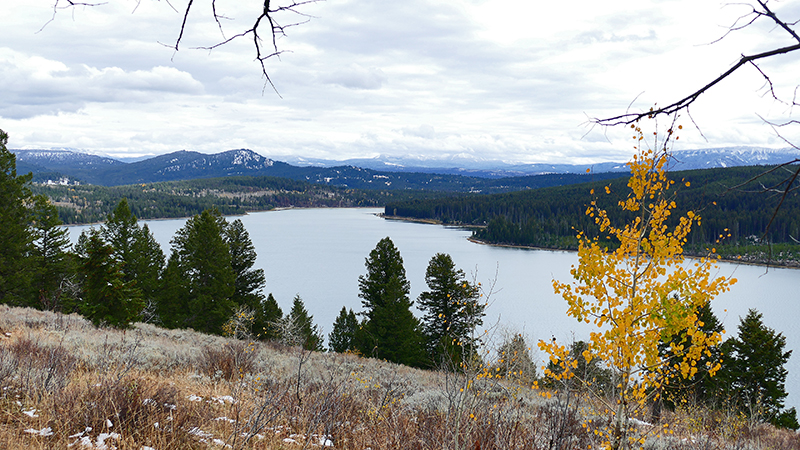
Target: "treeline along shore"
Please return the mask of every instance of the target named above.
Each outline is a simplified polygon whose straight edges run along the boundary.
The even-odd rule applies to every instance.
[[[593,199],[603,208],[613,207],[627,192],[627,177],[560,186],[493,194],[397,189],[386,190],[352,189],[270,176],[238,176],[119,186],[32,184],[32,192],[48,196],[57,208],[60,220],[66,224],[87,224],[103,221],[123,197],[129,199],[132,213],[141,219],[164,219],[190,217],[212,207],[224,215],[239,215],[251,212],[293,207],[385,207],[384,218],[439,224],[472,227],[474,241],[493,245],[564,250],[577,250],[576,232],[582,231],[591,236],[600,236],[599,230],[592,219],[585,214],[587,206]],[[782,184],[786,179],[781,169],[768,173],[769,167],[755,166],[673,172],[670,177],[676,183],[670,188],[675,200],[686,211],[691,210],[702,217],[700,225],[695,227],[684,250],[689,256],[704,256],[713,252],[725,260],[800,268],[800,202],[796,192],[790,192],[784,199],[780,193]],[[621,223],[632,217],[620,217]]]
[[[685,251],[687,256],[703,256],[713,253],[725,260],[800,268],[800,200],[796,192],[789,192],[781,203],[782,193],[777,194],[786,178],[781,170],[768,173],[769,167],[757,166],[675,172],[671,174],[673,198],[683,211],[692,211],[703,218],[689,235]],[[627,195],[627,178],[500,194],[464,196],[455,198],[415,199],[386,203],[385,217],[468,227],[472,228],[474,241],[495,245],[562,250],[577,250],[576,234],[581,231],[590,236],[603,236],[593,218],[586,215],[588,205],[594,200],[602,208],[611,209]],[[620,224],[630,221],[633,217],[619,217]],[[757,176],[757,181],[741,185]]]

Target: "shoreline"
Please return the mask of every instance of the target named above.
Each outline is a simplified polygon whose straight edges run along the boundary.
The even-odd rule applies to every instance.
[[[800,261],[794,260],[785,262],[775,261],[770,262],[756,261],[750,261],[742,257],[738,258],[721,258],[716,261],[734,264],[739,264],[769,268],[789,269],[800,270]],[[568,252],[577,253],[577,249],[571,249],[540,247],[515,244],[507,244],[493,243],[477,239],[470,236],[466,240],[479,245],[484,245],[505,248],[511,248],[525,250],[532,250],[558,252]],[[449,225],[433,219],[425,219],[407,218],[400,216],[387,216],[383,214],[377,214],[377,216],[388,220],[393,220],[457,228],[470,229],[483,228],[479,226],[459,225]],[[683,257],[691,259],[699,259],[703,257],[702,255],[688,254],[685,253]]]
[[[241,214],[233,214],[223,215],[223,217],[240,217],[255,213],[292,210],[317,209],[377,209],[382,207],[366,206],[357,206],[335,207],[337,206],[301,207],[290,206],[288,207],[278,207],[270,209],[261,209],[249,210]],[[188,219],[194,216],[183,216],[179,217],[144,218],[137,217],[138,222],[141,222],[175,220]],[[60,226],[67,227],[92,226],[105,224],[105,220],[102,221],[82,223],[63,224]],[[381,213],[375,214],[380,215]]]

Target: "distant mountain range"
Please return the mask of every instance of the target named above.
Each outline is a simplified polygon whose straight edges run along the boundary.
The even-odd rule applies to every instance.
[[[591,165],[561,164],[509,164],[499,161],[481,161],[466,158],[434,159],[383,157],[342,161],[290,158],[290,163],[272,160],[247,149],[231,150],[215,154],[205,154],[185,150],[132,162],[70,150],[12,150],[17,156],[18,173],[34,172],[35,181],[57,183],[80,182],[108,186],[242,175],[255,176],[273,176],[343,187],[366,189],[425,189],[467,192],[496,192],[561,185],[622,176],[627,169],[624,163],[610,162]],[[778,150],[753,147],[732,147],[674,152],[670,170],[683,170],[724,167],[780,164],[800,157],[800,151],[789,149]],[[587,168],[592,168],[591,174],[586,174]]]
[[[299,166],[330,167],[348,165],[382,171],[399,172],[419,172],[463,175],[494,178],[503,177],[563,173],[583,173],[589,168],[598,173],[624,171],[629,171],[624,162],[605,162],[593,164],[554,164],[534,163],[530,164],[508,163],[497,160],[483,160],[471,157],[424,158],[400,157],[382,155],[374,158],[352,159],[342,161],[296,157],[284,158],[285,162]],[[775,149],[760,147],[725,147],[693,150],[674,151],[670,170],[686,170],[743,166],[781,164],[800,157],[800,151],[793,149]]]

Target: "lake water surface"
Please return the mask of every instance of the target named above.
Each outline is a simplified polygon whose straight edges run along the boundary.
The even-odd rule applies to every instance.
[[[552,280],[570,281],[569,267],[577,262],[576,253],[495,247],[468,242],[470,232],[462,229],[381,219],[375,215],[383,209],[294,209],[254,213],[240,217],[249,233],[258,254],[257,266],[264,269],[267,280],[266,292],[272,292],[284,312],[289,312],[294,295],[301,295],[309,312],[327,335],[338,312],[344,306],[357,312],[362,309],[358,294],[358,276],[365,274],[365,259],[380,239],[389,236],[398,248],[404,261],[413,300],[425,289],[424,272],[431,257],[440,252],[450,254],[457,266],[486,287],[495,283],[484,325],[492,325],[495,334],[522,332],[533,341],[555,337],[563,341],[587,338],[591,327],[567,316],[565,300],[553,293]],[[786,335],[787,349],[797,349],[800,344],[800,271],[795,269],[766,269],[762,267],[720,263],[718,275],[733,276],[739,280],[730,291],[715,299],[711,306],[730,334],[735,335],[739,320],[752,307],[763,313],[766,325]],[[172,235],[185,224],[185,219],[145,221],[168,256]],[[788,360],[787,405],[800,408],[800,351]],[[71,239],[75,240],[85,226],[70,227]]]

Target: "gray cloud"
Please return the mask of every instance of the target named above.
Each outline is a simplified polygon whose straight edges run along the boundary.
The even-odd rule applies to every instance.
[[[332,73],[321,76],[321,81],[325,83],[333,84],[352,89],[365,89],[369,90],[380,89],[382,85],[386,82],[387,77],[380,69],[373,67],[365,68],[355,63],[353,63],[346,67],[334,70]]]

